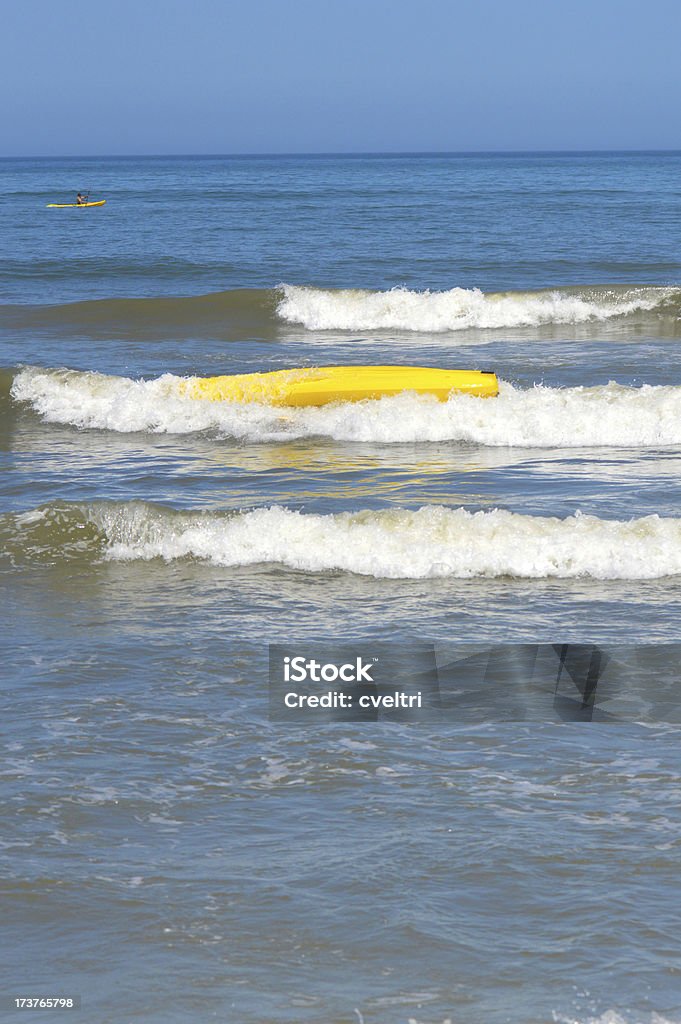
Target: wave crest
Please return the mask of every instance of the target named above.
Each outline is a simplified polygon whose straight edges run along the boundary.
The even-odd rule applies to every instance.
[[[524,515],[501,510],[471,512],[465,509],[426,506],[414,511],[402,509],[331,514],[306,514],[277,506],[236,513],[183,512],[135,502],[85,505],[52,505],[25,514],[0,516],[3,557],[14,563],[103,558],[118,561],[191,558],[226,567],[268,564],[306,572],[338,571],[380,578],[592,578],[601,580],[652,579],[681,574],[681,521],[653,515],[629,521],[605,520],[580,513],[565,519]]]
[[[478,289],[453,288],[447,291],[414,291],[404,288],[394,288],[388,291],[328,290],[282,284],[282,297],[277,308],[278,316],[286,322],[300,325],[309,330],[348,330],[357,331],[390,330],[441,333],[473,328],[496,329],[540,326],[550,324],[578,325],[593,321],[600,321],[663,308],[681,300],[681,289],[673,287],[607,287],[571,288],[529,292],[484,293]]]
[[[532,291],[483,292],[477,288],[455,287],[445,291],[415,290],[399,287],[384,291],[328,289],[282,283],[277,289],[238,289],[201,295],[95,299],[55,305],[0,305],[0,329],[14,334],[18,331],[98,338],[162,341],[178,338],[211,338],[229,342],[252,338],[274,341],[295,334],[301,342],[309,331],[320,344],[319,332],[332,331],[411,333],[439,336],[464,331],[520,330],[524,333],[541,328],[544,336],[552,327],[574,328],[574,335],[590,337],[589,325],[611,323],[615,331],[631,323],[663,338],[680,336],[681,288],[670,286],[605,285],[565,287]]]
[[[524,390],[502,381],[498,398],[482,399],[455,393],[444,403],[430,396],[407,393],[389,398],[331,405],[319,408],[282,408],[254,403],[214,402],[190,398],[182,393],[187,379],[168,374],[149,382],[88,372],[26,368],[17,373],[11,391],[14,400],[25,403],[48,422],[112,431],[187,434],[202,432],[254,442],[282,441],[319,436],[339,441],[390,443],[448,441],[498,447],[650,447],[681,444],[681,387],[659,386],[626,387],[613,382],[603,386],[568,388],[535,387]]]

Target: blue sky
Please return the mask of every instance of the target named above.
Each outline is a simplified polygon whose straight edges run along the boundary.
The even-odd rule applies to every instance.
[[[119,0],[114,4],[81,0],[17,0],[4,6],[0,42],[0,156],[119,154],[681,148],[681,79],[679,51],[681,2],[673,0],[392,0]]]

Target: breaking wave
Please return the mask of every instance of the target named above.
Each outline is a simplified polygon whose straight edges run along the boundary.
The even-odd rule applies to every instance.
[[[681,290],[674,287],[586,287],[527,292],[484,293],[478,289],[453,288],[447,291],[413,291],[402,287],[386,291],[330,290],[284,285],[282,298],[277,308],[279,316],[287,322],[300,324],[308,330],[345,330],[356,331],[391,330],[433,333],[449,332],[470,328],[490,329],[532,327],[550,324],[574,325],[623,317],[634,313],[673,308],[678,312]]]
[[[484,399],[453,393],[447,402],[439,402],[432,396],[407,393],[388,398],[330,405],[319,408],[284,408],[252,403],[214,402],[189,398],[181,392],[187,379],[168,374],[149,381],[79,371],[26,368],[17,373],[10,391],[14,402],[25,403],[47,422],[114,431],[187,434],[203,432],[250,442],[275,442],[315,436],[340,441],[386,443],[451,441],[501,447],[650,447],[681,444],[681,387],[647,385],[636,388],[612,383],[596,387],[556,388],[538,386],[524,390],[502,381],[498,398]]]
[[[414,511],[402,509],[331,514],[305,514],[278,506],[228,513],[183,512],[139,502],[121,503],[53,504],[25,513],[0,516],[1,559],[13,565],[46,564],[68,560],[112,560],[116,561],[196,559],[219,566],[234,567],[268,564],[306,572],[338,571],[379,578],[518,578],[522,579],[591,578],[601,580],[654,579],[681,574],[681,520],[654,515],[627,521],[607,520],[580,514],[564,519],[519,514],[501,510],[474,512],[429,505]]]
[[[271,340],[314,332],[320,342],[319,334],[327,331],[413,333],[436,336],[464,331],[530,331],[542,327],[544,334],[553,326],[588,334],[588,324],[631,326],[667,336],[679,336],[681,315],[681,288],[670,286],[607,285],[563,287],[533,291],[483,292],[479,289],[455,287],[444,291],[414,290],[398,287],[383,291],[336,289],[285,284],[273,289],[238,289],[202,295],[96,299],[53,305],[0,305],[0,329],[99,338],[146,340],[150,341],[183,338],[205,338],[236,342],[248,338]]]

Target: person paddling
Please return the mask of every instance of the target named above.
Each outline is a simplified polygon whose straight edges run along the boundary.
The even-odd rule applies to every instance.
[[[89,198],[89,194],[84,195],[79,192],[77,195],[76,204],[79,205],[85,205]]]

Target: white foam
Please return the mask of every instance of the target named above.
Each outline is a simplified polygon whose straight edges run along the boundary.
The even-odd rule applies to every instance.
[[[669,386],[624,387],[613,382],[605,386],[556,389],[540,386],[522,390],[502,381],[499,396],[489,400],[454,393],[447,402],[407,393],[382,400],[338,404],[317,408],[285,409],[271,406],[197,400],[180,395],[180,378],[168,374],[153,381],[138,381],[94,373],[28,368],[16,375],[12,390],[14,398],[29,403],[45,420],[84,428],[183,434],[205,431],[255,442],[288,440],[307,437],[323,437],[341,441],[390,443],[455,441],[492,446],[545,447],[647,447],[681,444],[681,388]]]
[[[95,372],[26,368],[17,373],[11,389],[12,398],[29,403],[46,421],[88,428],[108,429],[121,432],[145,431],[156,432],[188,432],[205,428],[200,416],[192,418],[192,403],[181,397],[178,391],[178,378],[170,374],[150,381],[111,376]]]
[[[106,537],[107,557],[113,560],[198,558],[221,566],[275,564],[310,572],[337,570],[380,578],[487,577],[545,578],[650,579],[681,574],[681,520],[649,516],[628,521],[605,520],[580,514],[564,519],[530,516],[499,510],[473,512],[430,505],[414,511],[401,509],[323,515],[305,514],[278,506],[231,514],[174,513],[144,505],[131,505],[93,507],[88,515]]]
[[[327,290],[301,286],[281,285],[282,297],[277,308],[278,317],[286,322],[300,325],[309,330],[348,330],[357,331],[392,330],[437,333],[473,328],[491,329],[539,326],[549,324],[578,324],[624,316],[639,311],[650,311],[681,295],[679,288],[646,286],[640,287],[599,287],[530,292],[484,293],[478,289],[453,288],[447,291],[415,291],[404,288],[394,288],[387,291],[345,290]]]
[[[681,1024],[681,1018],[671,1019],[653,1011],[647,1012],[620,1012],[610,1009],[597,1016],[567,1016],[554,1012],[552,1017],[557,1024]]]

